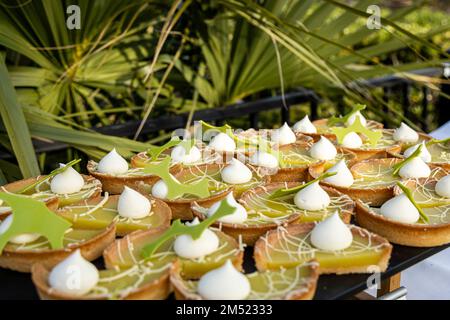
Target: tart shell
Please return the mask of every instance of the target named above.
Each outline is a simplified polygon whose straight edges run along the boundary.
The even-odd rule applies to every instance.
[[[32,280],[37,290],[39,296],[41,300],[105,300],[105,298],[101,296],[97,297],[93,296],[80,297],[58,292],[50,287],[48,283],[48,278],[50,273],[50,269],[41,263],[39,263],[32,266]],[[121,299],[126,300],[159,300],[166,299],[170,293],[170,287],[166,285],[169,281],[169,269],[166,273],[158,279],[150,283],[140,287],[132,291]]]
[[[33,264],[39,263],[48,268],[50,268],[54,266],[71,254],[75,250],[80,249],[81,253],[85,259],[91,261],[101,256],[105,248],[114,241],[116,235],[115,233],[116,229],[115,224],[111,224],[104,232],[86,241],[62,249],[28,250],[22,250],[18,251],[14,250],[9,250],[6,246],[0,256],[0,267],[22,272],[30,272]]]
[[[266,243],[273,243],[277,241],[278,235],[277,230],[272,230],[267,233],[264,238],[259,239],[255,245],[254,252],[254,256],[256,267],[260,272],[268,269],[268,267],[264,255]],[[392,245],[385,239],[377,234],[371,233],[370,234],[372,242],[384,244],[383,253],[377,265],[380,271],[383,272],[387,270],[392,250]],[[327,268],[321,267],[319,262],[319,274],[337,274],[368,273],[367,266]],[[295,224],[287,227],[287,232],[294,234],[302,234],[311,232],[315,225],[315,223],[306,223],[304,224]],[[367,234],[368,231],[356,226],[352,225],[351,231],[353,235],[358,235]]]
[[[180,272],[180,267],[179,263],[174,263],[171,268],[170,273],[170,282],[171,282],[176,300],[204,300],[199,294],[195,293],[188,292],[183,284]],[[310,268],[311,272],[310,279],[307,286],[307,291],[303,288],[292,291],[287,295],[281,300],[309,300],[313,299],[316,289],[318,277],[319,276],[316,265],[312,265]]]
[[[381,235],[393,243],[403,245],[418,247],[430,247],[442,245],[450,243],[450,223],[437,225],[430,225],[408,224],[397,222],[386,218],[381,215],[372,212],[358,200],[356,203],[356,220],[359,225]]]

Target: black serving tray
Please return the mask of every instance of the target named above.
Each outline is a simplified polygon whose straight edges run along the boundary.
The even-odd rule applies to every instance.
[[[345,299],[366,289],[369,274],[354,274],[352,275],[322,275],[319,279],[315,299],[330,300],[341,299]],[[31,275],[26,273],[20,273],[4,269],[0,269],[0,300],[22,299],[23,300],[34,300],[38,298],[35,288],[31,280]],[[394,246],[388,270],[381,275],[381,279],[385,279],[412,266],[441,251],[449,247],[450,245],[446,245],[432,248],[419,248],[395,245]],[[246,248],[244,266],[246,272],[251,272],[255,270],[252,255],[253,248]],[[99,267],[102,265],[101,261],[96,261]]]

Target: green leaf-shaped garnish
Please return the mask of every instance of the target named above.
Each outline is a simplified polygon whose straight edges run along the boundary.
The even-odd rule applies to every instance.
[[[166,150],[175,146],[180,145],[185,149],[186,153],[189,153],[191,149],[194,145],[195,143],[195,139],[189,139],[183,140],[176,136],[171,138],[168,142],[161,146],[150,146],[147,151],[147,153],[150,157],[150,161],[154,161],[157,160],[160,155]]]
[[[200,121],[201,127],[203,132],[203,129],[206,133],[207,130],[215,131],[227,134],[230,138],[232,138],[235,142],[240,144],[244,146],[252,145],[256,145],[258,144],[253,141],[248,139],[242,138],[240,138],[233,133],[233,131],[232,127],[227,124],[224,125],[219,127],[220,126],[215,126],[207,123],[202,120]]]
[[[166,183],[168,190],[167,199],[170,200],[180,197],[186,194],[194,195],[202,198],[210,196],[210,193],[208,185],[208,180],[205,178],[194,184],[184,184],[178,181],[169,171],[171,159],[167,157],[157,164],[153,163],[148,164],[144,167],[143,172],[149,174],[155,175],[159,177]]]
[[[236,209],[230,205],[226,199],[222,200],[218,209],[213,215],[207,218],[198,224],[189,226],[184,224],[179,220],[174,221],[170,228],[160,237],[158,239],[142,248],[141,255],[143,258],[147,258],[151,257],[156,250],[163,244],[170,239],[180,235],[186,234],[191,236],[195,240],[199,238],[206,229],[216,221],[221,218],[225,216],[233,213]]]
[[[345,137],[348,133],[352,132],[364,134],[370,142],[372,146],[376,146],[378,142],[382,137],[382,132],[378,130],[371,130],[362,125],[361,122],[360,117],[356,117],[356,118],[352,125],[345,128],[335,127],[331,128],[331,130],[336,136],[339,144],[342,144]]]
[[[82,160],[80,159],[75,159],[66,164],[65,165],[64,167],[60,167],[52,171],[47,175],[44,177],[40,179],[38,179],[33,183],[25,187],[16,193],[21,194],[28,192],[28,191],[33,189],[38,185],[44,181],[45,181],[63,172],[70,167],[80,162]]]
[[[421,207],[417,204],[413,197],[411,190],[404,185],[400,182],[397,182],[397,184],[408,198],[418,211],[420,215],[422,220],[427,223],[429,223],[429,218],[424,212]]]
[[[450,137],[448,138],[439,140],[437,139],[431,139],[430,141],[426,142],[426,146],[428,147],[434,144],[444,144],[450,141]]]
[[[333,176],[337,174],[337,172],[325,172],[317,178],[306,183],[292,188],[279,189],[277,190],[268,197],[268,199],[274,199],[296,193],[301,190],[314,183],[322,180],[331,176]]]
[[[343,123],[345,124],[351,116],[355,114],[356,112],[364,110],[366,107],[366,105],[358,104],[355,106],[354,106],[350,112],[343,116],[336,117],[334,116],[329,118],[327,122],[327,126],[331,127],[339,123]]]
[[[5,246],[12,237],[28,233],[36,233],[47,238],[52,248],[57,249],[63,248],[63,241],[64,235],[71,226],[71,223],[54,213],[42,202],[26,196],[8,193],[0,193],[0,199],[4,201],[11,207],[13,218],[11,225],[4,233],[0,234],[0,254]]]
[[[397,176],[398,175],[401,168],[412,160],[420,155],[423,145],[424,144],[420,144],[414,152],[408,157],[397,164],[393,166],[393,173],[392,171],[393,176]]]

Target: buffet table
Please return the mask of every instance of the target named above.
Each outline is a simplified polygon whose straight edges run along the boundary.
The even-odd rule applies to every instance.
[[[378,292],[378,296],[394,291],[402,285],[408,289],[408,299],[450,299],[450,289],[448,285],[448,280],[450,276],[450,250],[445,251],[450,245],[428,248],[420,248],[394,245],[388,269],[379,276],[381,281]],[[366,274],[353,274],[351,275],[322,275],[319,279],[315,299],[324,300],[345,299],[354,297],[367,289],[367,280],[374,275]],[[15,272],[0,268],[0,300],[9,299],[37,299],[38,297],[31,279],[31,274]],[[450,136],[450,121],[431,134],[433,137],[441,139]],[[246,248],[244,266],[246,273],[254,270],[252,256],[253,252],[252,248]],[[99,267],[102,262],[98,261]]]

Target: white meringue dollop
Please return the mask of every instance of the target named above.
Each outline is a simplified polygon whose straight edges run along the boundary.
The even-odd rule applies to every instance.
[[[308,133],[317,133],[317,129],[316,128],[310,120],[307,114],[303,119],[294,124],[293,129],[295,132]]]
[[[415,157],[401,167],[399,171],[399,176],[406,179],[411,178],[423,178],[428,177],[431,173],[431,171],[427,164],[419,157]]]
[[[227,203],[231,206],[235,208],[235,211],[231,214],[221,217],[217,221],[225,223],[236,224],[242,224],[247,220],[248,214],[245,208],[235,200],[234,196],[231,191],[226,197]],[[209,217],[215,214],[219,207],[220,207],[221,201],[217,201],[207,210],[206,215]]]
[[[176,163],[191,164],[197,162],[201,159],[201,153],[199,149],[195,146],[191,146],[193,147],[189,150],[189,153],[186,153],[185,147],[178,145],[172,149],[171,154],[172,161]]]
[[[431,162],[432,157],[426,146],[425,141],[422,142],[422,148],[419,156],[425,163]],[[412,146],[405,150],[403,154],[405,157],[406,158],[412,155],[417,149],[420,145],[421,144],[417,144],[413,146]]]
[[[305,210],[309,210],[314,211],[325,209],[330,203],[330,198],[327,192],[321,188],[318,181],[306,187],[297,192],[294,198],[294,202],[298,208]]]
[[[353,132],[348,132],[350,133],[346,134],[342,142],[342,146],[349,148],[359,148],[363,143],[363,142],[361,138],[357,133]]]
[[[314,247],[324,250],[328,251],[332,251],[343,250],[351,246],[353,240],[353,236],[351,231],[347,225],[342,221],[338,213],[337,212],[332,215],[324,220],[318,223],[313,229],[311,233],[311,242]]]
[[[345,162],[345,160],[341,160],[325,172],[336,172],[336,175],[325,178],[323,181],[339,187],[349,187],[354,183],[354,179],[352,174],[350,170],[348,168]]]
[[[331,160],[335,158],[337,154],[337,151],[335,147],[326,137],[322,136],[321,136],[320,140],[313,144],[309,150],[310,156],[314,158],[314,159],[323,160]]]
[[[403,192],[387,201],[382,205],[380,209],[380,213],[385,217],[389,219],[403,223],[414,223],[418,221],[420,217],[420,213],[414,205]]]
[[[152,195],[157,198],[162,199],[166,199],[168,194],[168,187],[166,183],[161,179],[162,180],[158,180],[153,186],[151,190]]]
[[[126,173],[128,170],[128,163],[121,155],[117,153],[115,148],[102,158],[98,164],[97,170],[98,172],[113,175],[118,175]]]
[[[49,275],[48,281],[51,288],[59,292],[75,296],[83,296],[93,289],[97,284],[99,280],[99,273],[96,267],[91,263],[83,258],[79,250],[79,248],[65,259],[56,265],[52,270]]]
[[[284,145],[289,144],[296,142],[296,138],[295,134],[286,122],[285,122],[282,127],[272,131],[271,140],[276,143],[280,145]]]
[[[67,167],[63,172],[58,174],[53,177],[50,184],[50,188],[53,193],[60,194],[69,194],[79,192],[83,187],[85,182],[83,178],[76,170],[71,167]],[[60,164],[60,167],[65,167],[65,164]]]
[[[125,186],[123,191],[119,197],[117,207],[119,215],[126,218],[141,219],[149,215],[151,208],[151,204],[149,200],[144,196],[138,192],[126,186]]]
[[[24,244],[33,242],[39,238],[41,234],[33,233],[24,233],[26,234],[21,234],[10,238],[8,241],[14,244]],[[0,235],[6,232],[10,227],[13,221],[14,214],[11,214],[5,218],[1,223],[0,221]]]
[[[222,132],[221,132],[212,138],[209,144],[209,147],[219,152],[234,152],[236,149],[236,144],[234,140],[229,136],[226,134]]]
[[[359,116],[360,121],[363,126],[366,126],[367,124],[367,122],[365,118],[361,113],[362,112],[358,111],[354,113],[347,119],[346,126],[351,126],[355,121],[357,116],[358,118]]]
[[[218,249],[219,245],[219,239],[215,233],[209,229],[205,229],[202,234],[199,238],[194,240],[191,235],[184,234],[177,237],[174,242],[174,250],[177,255],[183,258],[190,259],[194,259],[202,257],[212,253]],[[186,225],[193,226],[200,224],[198,218],[196,218],[190,223],[186,221]]]
[[[221,176],[223,181],[230,184],[241,184],[249,182],[252,178],[252,174],[251,170],[240,161],[234,158],[233,158],[228,165],[221,170]]]
[[[198,283],[197,291],[204,299],[211,300],[242,300],[247,298],[251,290],[250,283],[244,274],[236,270],[231,261],[227,259],[226,263],[219,268],[212,270],[202,276]]]
[[[416,142],[419,138],[419,137],[418,133],[403,122],[402,121],[400,127],[394,130],[393,136],[393,140],[403,142],[412,143]]]
[[[258,151],[249,157],[249,162],[253,165],[269,168],[277,168],[279,165],[278,159],[273,155],[269,153],[261,151]]]
[[[435,191],[439,196],[447,198],[450,198],[450,175],[446,175],[446,176],[442,178],[436,183],[435,187]]]

